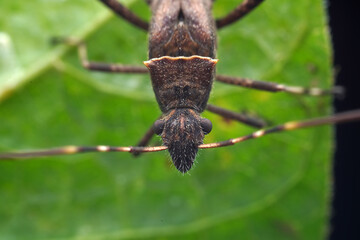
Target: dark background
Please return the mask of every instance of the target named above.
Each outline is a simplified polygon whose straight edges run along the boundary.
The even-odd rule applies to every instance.
[[[360,123],[349,123],[336,126],[336,148],[333,168],[334,176],[334,196],[332,204],[332,213],[330,235],[330,240],[345,239],[360,239],[359,231],[360,227],[358,210],[359,198],[359,191],[360,147]],[[359,59],[360,55],[360,25],[359,9],[355,5],[356,1],[328,0],[328,8],[330,28],[331,32],[334,51],[334,65],[336,76],[336,85],[344,86],[346,90],[346,95],[344,99],[334,99],[334,107],[336,112],[342,112],[347,110],[360,108],[360,63]]]

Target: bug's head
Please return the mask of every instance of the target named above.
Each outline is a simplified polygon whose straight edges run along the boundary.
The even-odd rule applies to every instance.
[[[183,108],[174,109],[169,112],[161,119],[157,120],[154,124],[154,130],[156,134],[162,137],[164,145],[167,146],[175,166],[180,172],[185,173],[191,169],[198,150],[198,146],[203,143],[204,136],[211,131],[212,127],[210,120],[200,117],[199,113],[191,109]]]

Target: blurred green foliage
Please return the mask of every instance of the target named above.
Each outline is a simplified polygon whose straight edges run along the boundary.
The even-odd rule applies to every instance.
[[[326,235],[329,214],[331,138],[330,126],[269,136],[225,148],[200,151],[195,167],[186,176],[177,172],[166,152],[144,154],[137,158],[125,153],[88,154],[71,156],[63,156],[12,162],[0,162],[0,239],[120,239],[137,238],[160,239],[323,239]],[[76,1],[48,0],[18,1],[2,0],[0,15],[0,151],[7,151],[43,148],[66,145],[95,145],[100,144],[126,146],[135,144],[160,113],[154,98],[148,76],[95,73],[87,72],[80,67],[75,48],[67,46],[50,46],[49,39],[54,36],[70,36],[87,40],[91,60],[141,65],[147,58],[147,35],[117,17],[97,1],[81,0]],[[268,0],[243,20],[219,32],[217,73],[279,82],[293,85],[329,87],[332,83],[330,64],[330,48],[322,1],[301,0],[297,1]],[[329,114],[329,99],[266,93],[215,83],[210,102],[237,111],[245,110],[258,115],[276,124],[291,120]],[[206,138],[206,142],[218,141],[247,134],[254,130],[234,122],[228,122],[213,114],[203,113],[215,124],[212,133]],[[214,11],[215,16],[223,16],[238,4],[239,0],[219,1],[215,2]],[[143,1],[127,1],[123,2],[146,20],[151,14]],[[151,144],[161,144],[158,137]]]

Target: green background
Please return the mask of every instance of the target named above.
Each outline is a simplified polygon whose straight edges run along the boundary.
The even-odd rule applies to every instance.
[[[0,161],[0,239],[128,239],[132,238],[167,239],[317,239],[324,239],[328,231],[330,192],[331,131],[329,126],[272,135],[230,147],[199,151],[195,166],[188,174],[182,175],[173,167],[168,152],[144,154],[136,159],[127,153],[96,153],[8,162]],[[90,73],[82,69],[74,48],[67,46],[50,46],[49,39],[54,36],[71,36],[87,40],[91,60],[141,65],[147,58],[147,37],[145,33],[116,17],[98,1],[80,0],[75,1],[45,0],[22,1],[2,0],[0,11],[0,151],[8,151],[45,148],[67,145],[109,145],[128,146],[136,143],[160,113],[153,94],[148,75]],[[302,0],[296,1],[268,0],[243,20],[219,31],[217,73],[285,83],[292,85],[329,87],[332,83],[330,45],[322,1]],[[245,111],[260,116],[274,124],[330,114],[330,98],[317,98],[268,93],[215,83],[209,102],[236,111]],[[253,129],[209,113],[203,114],[213,122],[213,131],[206,137],[205,142],[219,141],[251,133]],[[223,16],[238,4],[237,0],[219,1],[214,6],[214,16]],[[122,1],[146,20],[150,15],[147,5],[141,1]],[[152,145],[161,145],[159,137],[152,140]]]

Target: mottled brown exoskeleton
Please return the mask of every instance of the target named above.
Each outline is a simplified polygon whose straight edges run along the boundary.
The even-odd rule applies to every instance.
[[[154,0],[150,2],[153,17],[149,28],[149,61],[144,62],[150,72],[152,83],[156,98],[163,115],[154,125],[155,132],[162,137],[164,145],[168,147],[174,164],[179,171],[184,172],[188,171],[193,164],[199,145],[203,143],[204,136],[211,131],[211,121],[201,118],[200,113],[205,110],[214,79],[216,59],[214,61],[216,45],[215,22],[211,15],[212,0],[190,1],[164,1]]]
[[[216,55],[216,30],[235,22],[257,7],[264,0],[245,0],[225,17],[215,20],[212,15],[213,0],[147,0],[152,12],[152,18],[150,24],[138,17],[116,0],[99,0],[117,14],[134,25],[149,32],[149,60],[144,62],[147,67],[132,66],[92,62],[88,61],[85,44],[83,42],[68,38],[56,38],[56,42],[78,45],[80,58],[84,67],[90,70],[110,72],[133,73],[150,73],[153,89],[162,114],[142,139],[136,147],[119,147],[105,146],[83,147],[71,146],[52,149],[18,153],[8,153],[0,154],[0,159],[12,159],[64,154],[70,154],[93,151],[103,152],[114,151],[131,152],[137,154],[141,152],[152,152],[168,149],[174,164],[179,171],[184,173],[191,169],[199,148],[211,148],[232,145],[239,142],[276,132],[326,124],[360,120],[360,111],[349,112],[327,117],[287,123],[265,130],[259,130],[249,135],[216,143],[203,144],[204,136],[210,132],[212,128],[210,120],[201,117],[200,114],[205,110],[218,114],[226,118],[236,120],[257,128],[264,127],[264,121],[207,104],[214,79],[215,80],[230,84],[262,90],[276,92],[281,91],[296,94],[307,94],[316,96],[330,94],[341,94],[341,88],[334,88],[330,90],[324,90],[316,88],[305,88],[247,79],[219,75],[215,75]],[[146,145],[154,134],[160,135],[165,146],[149,147],[141,147]]]

